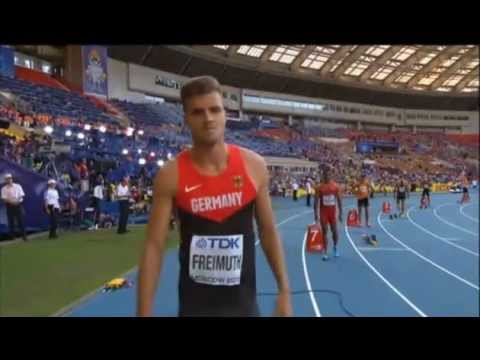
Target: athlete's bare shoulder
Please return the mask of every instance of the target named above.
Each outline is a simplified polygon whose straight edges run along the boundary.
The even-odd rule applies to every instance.
[[[258,166],[266,166],[266,162],[264,158],[260,155],[252,150],[241,147],[239,147],[239,148],[244,159],[250,163],[251,163]]]
[[[246,169],[251,178],[255,181],[257,188],[268,183],[269,176],[265,159],[257,153],[251,150],[241,147],[239,147],[241,155],[244,160]]]
[[[177,188],[178,174],[178,165],[177,159],[172,159],[165,164],[162,168],[160,168],[155,177],[154,183],[155,189],[155,193],[161,194],[164,196],[170,195],[173,197],[175,196]]]

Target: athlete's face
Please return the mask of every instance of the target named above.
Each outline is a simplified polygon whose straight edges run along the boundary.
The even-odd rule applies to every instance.
[[[328,171],[324,171],[323,176],[323,182],[326,183],[330,180],[330,175]]]
[[[186,100],[185,109],[185,117],[187,124],[191,130],[193,141],[198,144],[209,145],[213,145],[223,140],[226,121],[225,112],[223,105],[223,100],[220,94],[216,92],[209,93],[209,94],[194,96]]]

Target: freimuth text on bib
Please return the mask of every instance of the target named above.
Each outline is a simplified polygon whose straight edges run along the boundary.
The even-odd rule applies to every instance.
[[[189,274],[191,279],[195,282],[210,285],[236,286],[240,284],[243,256],[243,234],[238,235],[233,235],[205,236],[193,235],[190,247]]]

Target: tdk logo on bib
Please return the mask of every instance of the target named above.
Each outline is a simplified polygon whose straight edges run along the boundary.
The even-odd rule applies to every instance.
[[[207,242],[204,238],[200,238],[202,239],[197,240],[196,244],[197,248],[203,249],[207,247]]]
[[[217,247],[220,249],[239,249],[239,243],[241,236],[236,237],[203,237],[197,240],[196,244],[197,248],[203,249],[209,247],[207,248],[213,249]]]
[[[241,272],[243,256],[243,235],[202,236],[193,235],[191,243],[190,250],[189,275],[195,282],[203,284],[231,286],[240,284]]]

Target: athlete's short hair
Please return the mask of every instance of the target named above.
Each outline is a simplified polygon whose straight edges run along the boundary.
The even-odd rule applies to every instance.
[[[213,92],[218,92],[221,96],[222,92],[221,87],[217,79],[211,76],[202,76],[198,77],[195,77],[186,82],[182,87],[180,93],[181,100],[184,108],[187,100],[192,97],[196,96],[209,94]]]

